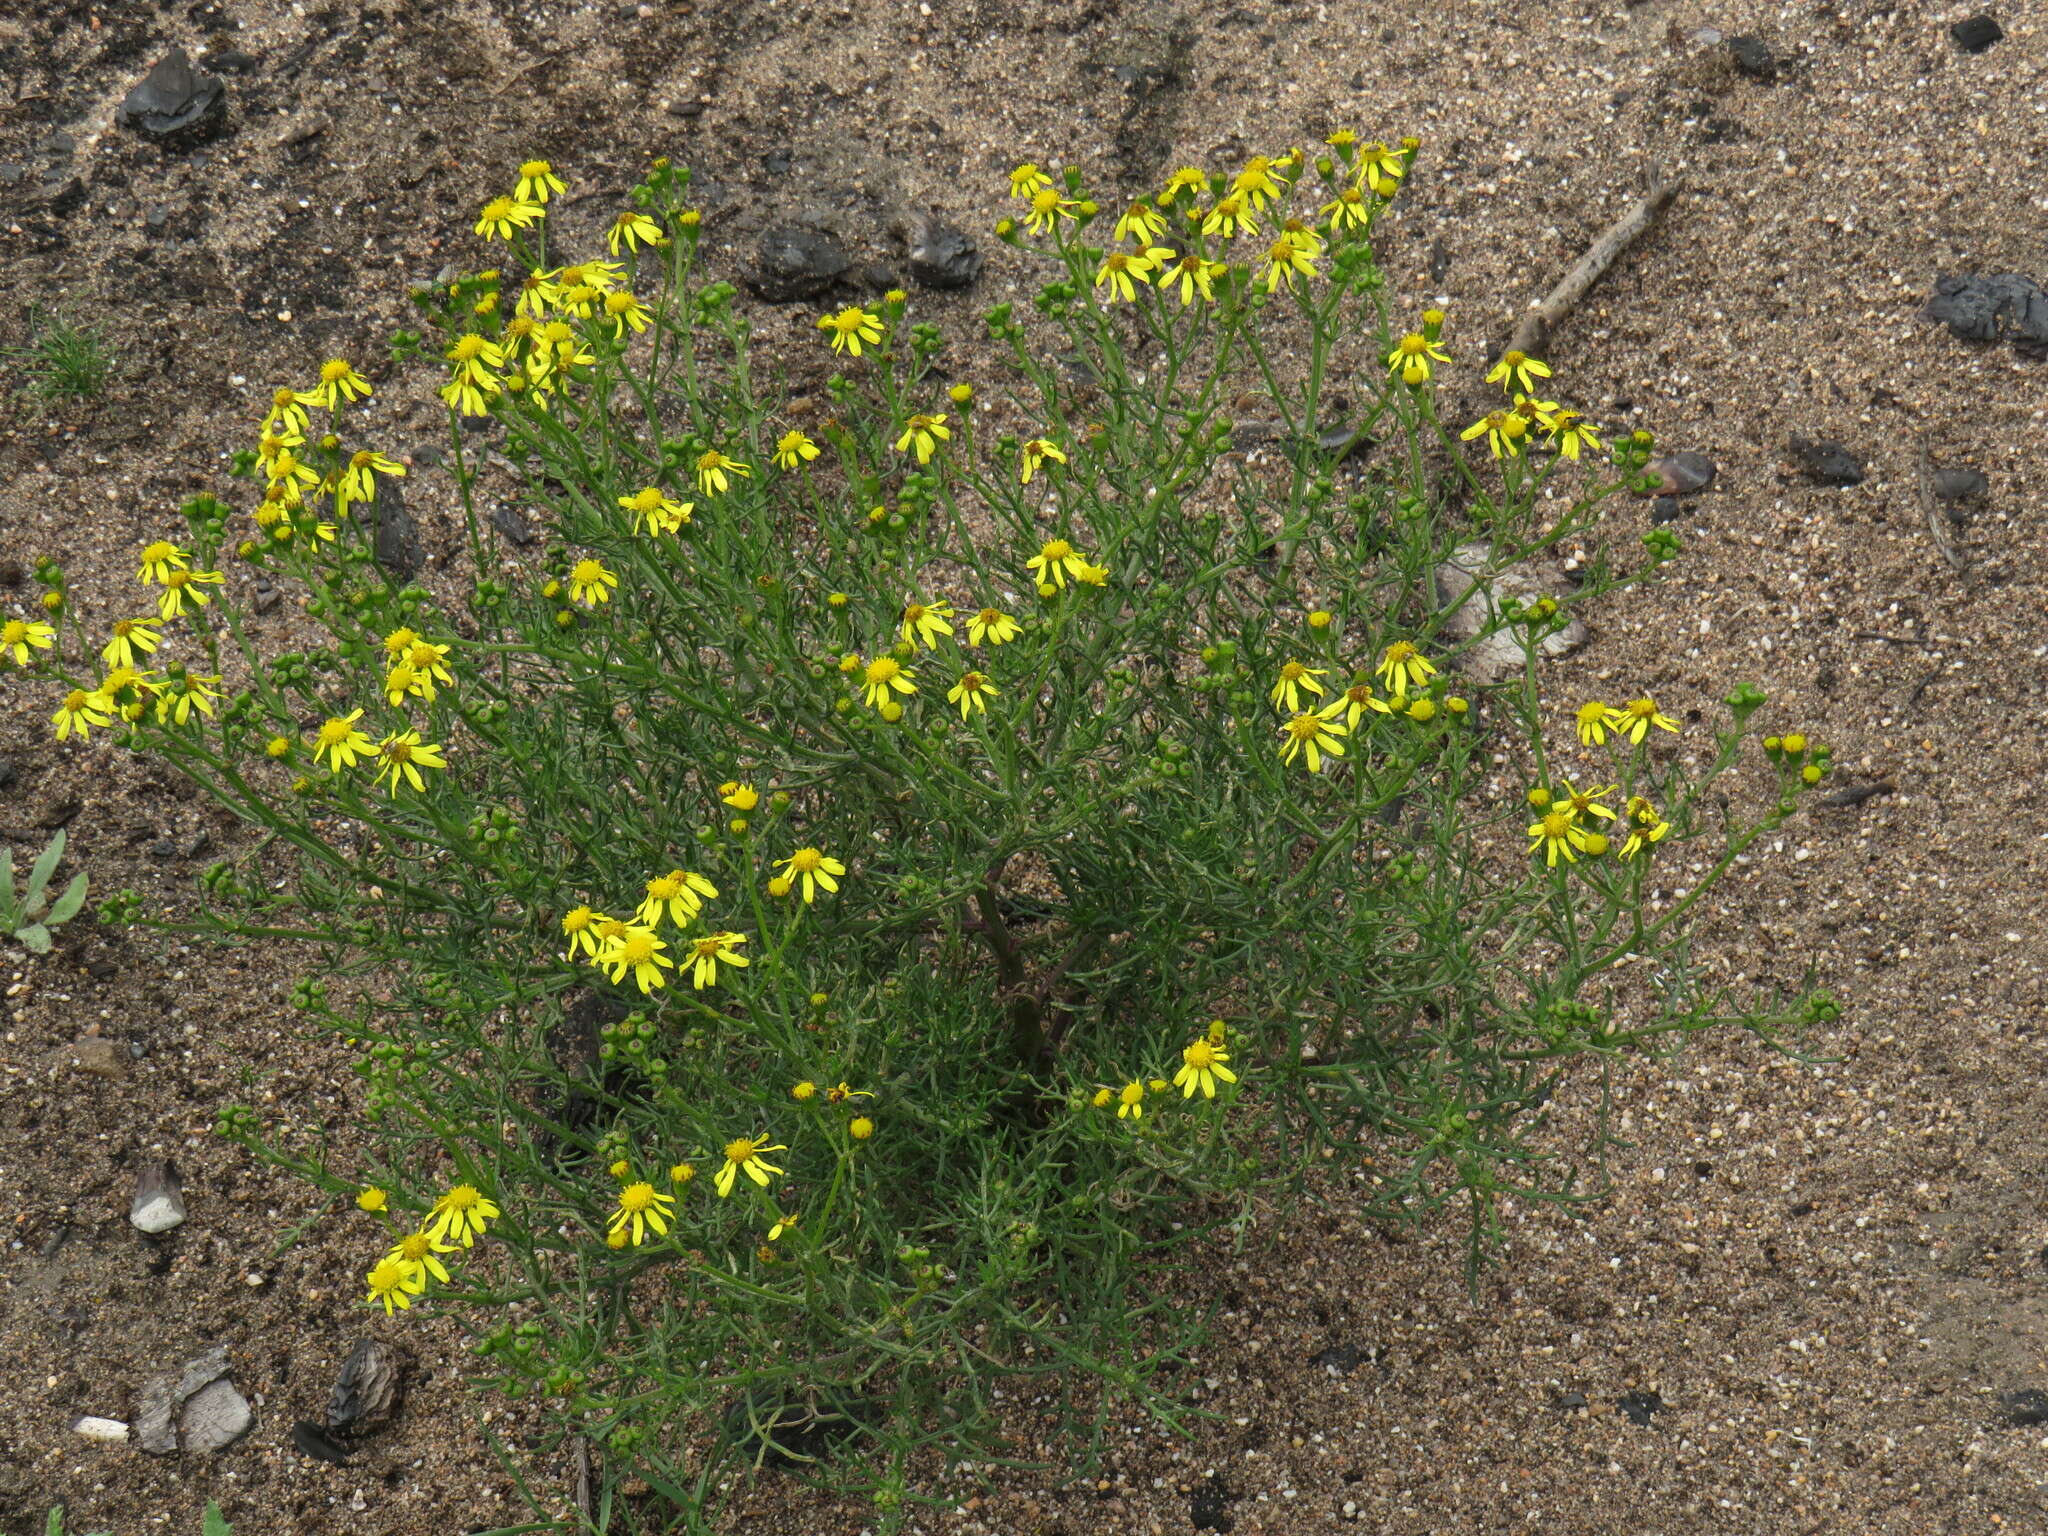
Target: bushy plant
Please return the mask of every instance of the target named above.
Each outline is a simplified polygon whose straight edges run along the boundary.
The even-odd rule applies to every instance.
[[[1199,1234],[1242,1229],[1324,1149],[1374,1142],[1380,1217],[1468,1202],[1482,1243],[1504,1199],[1580,1199],[1587,1160],[1527,1128],[1579,1059],[1657,1050],[1717,1023],[1777,1036],[1824,1000],[1732,1000],[1698,979],[1684,941],[1692,905],[1827,767],[1825,751],[1776,737],[1758,810],[1737,815],[1723,795],[1762,695],[1739,689],[1708,753],[1680,758],[1676,720],[1648,698],[1558,710],[1538,690],[1541,649],[1581,605],[1654,574],[1678,550],[1666,531],[1607,550],[1603,509],[1642,475],[1651,446],[1541,398],[1549,368],[1512,352],[1488,375],[1503,402],[1468,428],[1438,418],[1445,318],[1394,306],[1371,243],[1416,154],[1334,136],[1327,155],[1259,158],[1230,179],[1188,171],[1116,214],[1026,165],[998,233],[1041,280],[1031,310],[990,309],[979,369],[899,292],[818,318],[837,373],[795,394],[763,360],[730,285],[705,279],[687,173],[658,160],[608,233],[609,261],[559,251],[553,169],[535,161],[477,223],[507,261],[418,295],[425,328],[398,339],[398,362],[442,362],[462,549],[430,589],[380,566],[385,487],[405,466],[343,439],[368,379],[337,359],[307,391],[278,390],[243,470],[262,490],[250,524],[223,499],[189,504],[190,539],[142,551],[159,616],[128,622],[57,712],[58,734],[112,726],[268,834],[255,852],[209,870],[202,930],[318,946],[297,1004],[360,1050],[369,1165],[335,1167],[291,1127],[231,1108],[221,1128],[392,1224],[368,1299],[391,1312],[425,1295],[471,1319],[489,1372],[689,1508],[738,1460],[845,1458],[889,1505],[918,1446],[962,1444],[1005,1376],[1094,1377],[1173,1413],[1151,1376],[1195,1331],[1139,1273]],[[302,587],[322,646],[265,655],[216,566],[228,556]],[[1575,539],[1601,548],[1574,593],[1491,601],[1487,574]],[[1522,663],[1502,682],[1454,686],[1460,660],[1505,634]],[[1483,536],[1486,570],[1441,589],[1454,553]],[[1445,638],[1467,598],[1489,613],[1478,638]]]

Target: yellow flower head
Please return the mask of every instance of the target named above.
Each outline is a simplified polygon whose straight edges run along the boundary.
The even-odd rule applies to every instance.
[[[1673,733],[1679,732],[1678,722],[1660,712],[1653,699],[1645,697],[1629,701],[1607,712],[1607,723],[1610,729],[1628,737],[1632,743],[1640,745],[1652,726]]]
[[[458,1184],[441,1196],[431,1210],[427,1230],[433,1240],[454,1242],[465,1248],[472,1246],[476,1237],[484,1235],[488,1222],[502,1215],[498,1205],[469,1184]]]
[[[673,1214],[674,1196],[658,1191],[650,1182],[638,1181],[627,1185],[619,1191],[618,1203],[609,1223],[609,1234],[626,1234],[632,1246],[639,1247],[650,1230],[657,1236],[665,1234]]]
[[[859,306],[850,306],[819,317],[816,327],[827,332],[833,351],[861,357],[863,345],[879,345],[883,335],[881,318]]]
[[[1042,586],[1064,589],[1068,577],[1080,578],[1092,567],[1067,539],[1053,539],[1044,543],[1038,554],[1027,561],[1026,566]]]
[[[521,202],[537,205],[545,205],[552,195],[566,192],[566,184],[554,171],[549,161],[542,159],[534,159],[521,163],[518,172],[519,178],[514,197]]]
[[[837,877],[846,874],[846,865],[814,847],[798,848],[790,857],[775,862],[775,867],[783,871],[785,878],[801,885],[803,902],[813,904],[818,888],[833,894],[839,890]]]
[[[1021,628],[1013,618],[994,608],[983,608],[968,620],[968,642],[974,646],[998,646],[1016,638],[1021,632]]]
[[[950,430],[945,424],[948,416],[944,413],[918,413],[909,417],[902,433],[896,441],[897,451],[914,451],[920,465],[929,464],[940,442],[950,440]]]
[[[1183,1049],[1183,1065],[1173,1078],[1174,1085],[1181,1087],[1185,1098],[1192,1098],[1199,1088],[1205,1098],[1214,1099],[1219,1081],[1234,1083],[1238,1080],[1236,1074],[1225,1065],[1230,1059],[1228,1052],[1203,1035]]]
[[[953,607],[942,601],[927,604],[912,600],[905,605],[901,622],[901,632],[903,640],[936,650],[939,636],[952,636],[954,631],[950,621],[954,615]]]
[[[814,441],[801,431],[792,429],[781,436],[776,445],[774,460],[778,467],[785,471],[794,471],[801,463],[816,459],[821,452]]]
[[[1280,727],[1282,742],[1281,753],[1284,762],[1292,763],[1297,756],[1305,755],[1307,770],[1312,773],[1320,772],[1324,756],[1341,757],[1346,751],[1342,738],[1348,734],[1348,727],[1324,712],[1303,712],[1293,716]]]
[[[744,1172],[749,1179],[764,1189],[770,1185],[771,1175],[780,1175],[784,1170],[765,1161],[765,1154],[788,1150],[786,1146],[771,1143],[764,1134],[758,1137],[740,1137],[726,1144],[723,1150],[724,1161],[713,1181],[720,1198],[729,1197],[740,1173]]]
[[[867,663],[864,670],[864,701],[869,708],[879,708],[889,701],[891,692],[907,695],[916,692],[914,672],[905,669],[893,656],[883,655]]]

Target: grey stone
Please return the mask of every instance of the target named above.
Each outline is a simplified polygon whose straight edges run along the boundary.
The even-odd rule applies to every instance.
[[[326,1413],[326,1428],[337,1431],[370,1429],[390,1416],[399,1398],[408,1361],[401,1349],[366,1336],[358,1340],[345,1360],[330,1395]]]
[[[1989,480],[1982,472],[1967,468],[1945,468],[1934,471],[1933,490],[1937,499],[1948,502],[1981,501],[1989,492]]]
[[[220,78],[195,70],[184,48],[173,48],[125,97],[117,113],[121,123],[168,147],[187,146],[215,135],[225,126],[227,114],[226,85]]]
[[[2048,293],[2032,280],[2016,274],[1964,275],[1938,277],[1935,291],[1924,312],[1930,318],[1947,325],[1954,336],[1961,340],[1988,342],[2008,337],[2023,347],[2048,348]]]
[[[842,245],[832,235],[798,225],[785,224],[771,227],[762,233],[752,263],[742,276],[748,288],[760,298],[773,304],[813,298],[826,291],[849,270],[853,262]]]
[[[1659,495],[1652,504],[1651,519],[1654,525],[1664,525],[1675,521],[1680,515],[1680,504],[1675,495]]]
[[[228,1369],[226,1345],[218,1345],[185,1363],[178,1372],[160,1374],[145,1381],[139,1392],[132,1432],[141,1450],[154,1455],[173,1455],[179,1450],[178,1410],[197,1394],[225,1376]]]
[[[1524,661],[1520,635],[1511,625],[1479,637],[1497,622],[1501,605],[1511,598],[1526,604],[1541,598],[1564,596],[1571,590],[1562,570],[1552,562],[1534,560],[1498,568],[1493,546],[1484,540],[1460,545],[1451,558],[1436,568],[1434,582],[1438,606],[1451,609],[1439,632],[1446,641],[1467,645],[1451,663],[1480,686],[1495,683],[1521,670]],[[1544,637],[1538,646],[1539,657],[1552,658],[1566,655],[1582,646],[1589,636],[1585,624],[1574,615],[1563,629]]]
[[[922,286],[937,289],[959,289],[971,286],[980,274],[983,258],[975,242],[965,232],[925,215],[912,222],[909,236],[908,267],[912,278]]]
[[[537,536],[530,521],[519,507],[505,503],[498,503],[489,514],[492,525],[512,543],[522,547],[529,546],[536,542]]]
[[[1717,472],[1716,463],[1705,454],[1692,451],[1682,451],[1653,458],[1644,469],[1646,473],[1656,477],[1656,485],[1645,494],[1673,496],[1689,495],[1703,490],[1710,486]]]
[[[1727,45],[1737,71],[1750,78],[1767,83],[1776,80],[1778,73],[1777,62],[1767,45],[1755,35],[1741,35],[1728,39]]]
[[[44,1055],[43,1062],[46,1069],[67,1070],[111,1080],[118,1080],[125,1075],[128,1058],[117,1042],[110,1037],[86,1035],[68,1045],[58,1047]]]
[[[182,1197],[181,1183],[174,1164],[162,1160],[145,1165],[139,1174],[129,1213],[131,1224],[145,1233],[155,1235],[174,1229],[186,1220],[187,1213]]]
[[[254,1427],[254,1414],[248,1402],[229,1380],[219,1379],[202,1388],[185,1402],[179,1421],[179,1432],[182,1448],[187,1454],[203,1454],[226,1450]]]
[[[394,476],[378,476],[375,483],[375,494],[359,515],[368,520],[373,530],[375,561],[388,578],[401,583],[409,580],[421,567],[424,558],[416,522],[406,508],[401,480]]]
[[[255,582],[251,602],[254,612],[265,615],[277,608],[281,599],[281,594],[278,588],[265,577],[259,576]]]
[[[1789,441],[1789,450],[1808,476],[1818,483],[1838,487],[1848,487],[1860,484],[1867,478],[1863,463],[1841,444],[1832,440],[1809,440],[1795,434]]]
[[[1950,33],[1959,48],[1966,53],[1981,53],[2006,36],[1997,20],[1987,12],[1977,14],[1951,26]]]

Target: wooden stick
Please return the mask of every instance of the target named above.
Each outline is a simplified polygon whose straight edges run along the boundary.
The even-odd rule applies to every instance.
[[[1958,573],[1966,573],[1969,568],[1967,560],[1949,537],[1942,525],[1944,520],[1935,495],[1933,465],[1924,434],[1919,441],[1916,468],[1917,491],[1929,533],[1946,562]]]
[[[1649,190],[1602,233],[1538,306],[1529,310],[1518,323],[1509,342],[1509,349],[1533,356],[1545,353],[1552,331],[1637,238],[1648,229],[1685,184],[1682,177],[1664,180],[1653,170]]]

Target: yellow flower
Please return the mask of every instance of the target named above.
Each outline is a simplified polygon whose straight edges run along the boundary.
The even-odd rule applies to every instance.
[[[31,649],[52,649],[56,630],[44,622],[10,619],[0,626],[0,653],[12,652],[17,666],[25,668],[31,664]],[[154,650],[157,637],[147,631],[123,630],[122,625],[134,626],[151,621],[121,621],[116,626],[116,637],[102,653],[111,664],[129,664],[134,658],[128,647],[128,635],[132,632],[148,642],[140,647],[146,652]]]
[[[1183,1049],[1183,1065],[1173,1078],[1174,1085],[1183,1088],[1184,1098],[1192,1098],[1199,1087],[1205,1098],[1214,1099],[1218,1080],[1234,1083],[1239,1079],[1225,1064],[1230,1058],[1227,1052],[1204,1035]]]
[[[1090,568],[1087,560],[1066,539],[1054,539],[1043,543],[1039,554],[1026,561],[1026,565],[1042,586],[1049,585],[1063,590],[1068,576],[1079,578]]]
[[[1566,458],[1577,461],[1584,449],[1601,450],[1603,445],[1593,426],[1587,422],[1581,413],[1567,409],[1554,409],[1548,416],[1545,424],[1552,446]]]
[[[375,783],[389,778],[391,791],[397,791],[402,778],[415,791],[425,790],[425,781],[419,770],[423,767],[441,770],[446,768],[442,746],[424,742],[418,731],[410,729],[388,735],[378,743],[377,752],[380,765]]]
[[[219,572],[174,570],[166,573],[163,582],[164,590],[159,602],[159,615],[165,621],[181,616],[189,603],[200,609],[211,602],[203,589],[204,585],[220,585],[225,579]]]
[[[1561,856],[1567,863],[1576,862],[1577,851],[1598,852],[1605,848],[1606,838],[1588,832],[1568,810],[1553,809],[1527,828],[1531,842],[1530,852],[1544,851],[1548,867],[1555,867]],[[1589,840],[1598,837],[1600,847],[1588,848]]]
[[[1183,192],[1190,192],[1198,195],[1206,191],[1208,184],[1207,174],[1198,168],[1183,167],[1176,170],[1168,179],[1159,195],[1158,201],[1163,205],[1170,204]]]
[[[622,242],[628,251],[637,251],[642,243],[656,247],[669,243],[658,224],[641,212],[629,209],[621,212],[608,229],[606,237],[609,249],[614,257],[618,256]]]
[[[632,1246],[639,1246],[650,1228],[657,1236],[665,1234],[673,1211],[674,1197],[656,1190],[652,1184],[641,1181],[626,1185],[619,1193],[617,1208],[608,1224],[610,1233],[627,1233]]]
[[[1146,1090],[1145,1083],[1140,1080],[1134,1080],[1123,1087],[1119,1092],[1118,1099],[1117,1118],[1142,1119],[1143,1111],[1142,1101]]]
[[[1302,663],[1291,660],[1283,665],[1270,693],[1270,702],[1292,714],[1302,711],[1301,695],[1304,691],[1317,698],[1321,698],[1326,690],[1317,679],[1328,674],[1326,669],[1313,669]]]
[[[343,717],[331,717],[321,724],[312,751],[317,764],[324,756],[335,773],[352,768],[358,758],[370,756],[376,749],[370,737],[356,727],[355,722],[361,718],[364,711],[360,708]]]
[[[673,868],[664,875],[649,879],[644,886],[645,895],[635,912],[636,920],[651,928],[658,925],[665,913],[674,925],[681,929],[701,914],[704,900],[716,900],[719,894],[717,887],[701,874]]]
[[[1610,718],[1612,712],[1609,706],[1597,701],[1590,701],[1578,707],[1575,717],[1576,732],[1583,745],[1592,746],[1603,744],[1610,729],[1614,728]]]
[[[577,563],[570,572],[569,587],[571,601],[590,609],[609,601],[611,590],[618,586],[618,578],[594,558],[585,558]]]
[[[875,1129],[874,1122],[866,1116],[859,1116],[850,1121],[848,1127],[849,1134],[855,1141],[863,1141],[872,1137]]]
[[[368,1292],[366,1300],[382,1303],[388,1315],[392,1315],[395,1309],[409,1309],[412,1297],[424,1291],[426,1280],[423,1268],[387,1256],[371,1268],[366,1277]]]
[[[563,959],[574,960],[580,953],[595,960],[599,947],[595,929],[597,923],[603,918],[602,914],[584,905],[578,905],[561,918],[561,928],[569,945]]]
[[[869,708],[878,708],[890,701],[890,691],[907,695],[915,692],[915,673],[905,669],[893,656],[881,656],[866,664],[864,672],[865,688],[864,701]]]
[[[998,646],[1016,638],[1021,632],[1021,628],[1013,618],[994,608],[983,608],[968,621],[968,644],[975,646]]]
[[[1094,284],[1098,289],[1108,284],[1111,299],[1135,300],[1135,283],[1151,283],[1154,270],[1164,261],[1172,258],[1174,253],[1164,248],[1139,251],[1111,250],[1106,253],[1095,275]]]
[[[1020,483],[1028,485],[1043,463],[1047,460],[1062,464],[1068,463],[1067,455],[1054,443],[1044,438],[1034,438],[1023,443],[1020,449]]]
[[[609,971],[609,979],[615,984],[621,983],[629,972],[644,996],[667,985],[668,979],[662,971],[675,968],[675,962],[665,954],[667,947],[651,927],[627,925],[623,933],[609,940],[596,955],[595,964]]]
[[[1495,365],[1485,376],[1486,382],[1501,384],[1505,393],[1533,395],[1537,392],[1537,379],[1551,377],[1553,371],[1549,365],[1518,350],[1511,349],[1503,353]]]
[[[1167,266],[1158,281],[1161,288],[1169,288],[1178,280],[1183,307],[1190,305],[1197,292],[1205,302],[1214,302],[1213,282],[1229,272],[1227,263],[1212,260],[1190,249],[1179,256]]]
[[[1051,186],[1051,181],[1035,163],[1026,162],[1018,165],[1009,174],[1010,195],[1014,198],[1029,198],[1041,190]]]
[[[657,532],[673,534],[692,520],[694,503],[680,503],[672,499],[660,487],[646,486],[631,495],[617,498],[617,505],[633,514],[635,531],[653,534]]]
[[[372,392],[371,386],[346,359],[332,359],[322,364],[319,382],[313,390],[298,393],[294,398],[303,405],[333,409],[357,399],[368,397]]]
[[[1202,234],[1228,239],[1240,232],[1255,237],[1259,232],[1257,223],[1251,218],[1246,197],[1240,193],[1233,193],[1220,199],[1204,218],[1200,226]]]
[[[1598,787],[1583,791],[1576,790],[1568,779],[1562,782],[1564,801],[1557,807],[1576,820],[1589,816],[1609,820],[1613,820],[1616,813],[1600,802],[1600,797],[1612,792],[1614,786]]]
[[[1118,220],[1112,232],[1112,238],[1119,242],[1129,239],[1143,246],[1147,245],[1165,235],[1168,229],[1167,221],[1149,199],[1139,196]]]
[[[815,1097],[818,1091],[817,1083],[807,1080],[799,1082],[792,1087],[790,1091],[792,1098],[800,1102],[807,1101]]]
[[[684,1184],[693,1180],[697,1174],[693,1164],[686,1162],[681,1162],[671,1167],[670,1174],[671,1181],[676,1184]]]
[[[1347,186],[1339,191],[1333,201],[1321,207],[1321,214],[1330,221],[1334,230],[1349,227],[1365,227],[1370,221],[1371,205],[1363,192],[1355,186]]]
[[[411,1265],[444,1284],[449,1283],[450,1275],[437,1256],[457,1250],[439,1242],[425,1230],[406,1234],[386,1256],[386,1260]]]
[[[470,1184],[458,1184],[439,1198],[429,1213],[430,1223],[426,1229],[433,1240],[454,1242],[465,1248],[473,1246],[475,1238],[485,1234],[487,1222],[501,1216],[500,1207]]]
[[[1346,726],[1349,731],[1355,732],[1361,720],[1368,711],[1389,715],[1393,713],[1392,706],[1377,697],[1370,685],[1362,681],[1351,684],[1340,697],[1339,701],[1346,715]]]
[[[1409,333],[1401,336],[1387,355],[1387,361],[1390,371],[1399,373],[1404,383],[1414,386],[1429,381],[1435,361],[1447,363],[1452,360],[1439,344],[1422,333]]]
[[[190,554],[167,541],[156,541],[144,547],[141,553],[141,564],[137,578],[145,583],[162,584],[171,572],[189,569]]]
[[[1632,796],[1627,803],[1627,818],[1630,825],[1630,835],[1622,847],[1621,856],[1627,858],[1661,840],[1670,832],[1670,825],[1663,819],[1653,803],[1643,796]]]
[[[764,1137],[742,1137],[727,1143],[723,1150],[724,1162],[713,1180],[718,1194],[723,1199],[731,1194],[739,1174],[743,1172],[755,1183],[765,1190],[769,1185],[771,1175],[779,1175],[784,1171],[781,1167],[767,1163],[764,1154],[789,1150],[786,1146],[771,1143]]]
[[[1284,280],[1290,283],[1297,278],[1311,278],[1317,275],[1312,251],[1299,234],[1284,231],[1270,246],[1266,254],[1266,286],[1269,293],[1275,292]]]
[[[707,495],[723,493],[729,489],[732,476],[751,477],[751,467],[745,463],[729,458],[718,450],[708,450],[697,459],[696,472],[701,493]]]
[[[1436,674],[1437,669],[1411,642],[1400,641],[1389,644],[1376,669],[1396,699],[1404,699],[1411,688],[1419,689],[1425,687],[1428,678]]]
[[[746,942],[745,936],[732,932],[719,932],[690,941],[689,947],[693,986],[698,991],[717,983],[720,962],[732,968],[746,968],[751,961],[737,953],[737,946]]]
[[[816,459],[820,452],[816,444],[802,431],[792,429],[781,436],[776,445],[774,460],[778,467],[785,471],[793,471],[799,467],[800,463]]]
[[[719,786],[718,793],[724,804],[743,813],[752,811],[759,803],[759,794],[754,788],[736,781],[726,781]]]
[[[635,333],[644,332],[651,323],[652,313],[631,291],[621,290],[603,295],[604,318],[611,323],[614,341],[623,340],[625,331],[629,326]]]
[[[1518,457],[1529,429],[1528,419],[1511,411],[1492,411],[1462,431],[1460,439],[1468,441],[1484,435],[1494,458]]]
[[[375,495],[375,477],[378,473],[399,478],[406,474],[405,466],[373,451],[363,450],[353,454],[339,480],[336,491],[337,513],[344,514],[353,502],[374,500]]]
[[[1030,209],[1025,222],[1033,234],[1043,235],[1051,232],[1061,218],[1070,219],[1075,217],[1075,203],[1062,197],[1048,183],[1031,194]]]
[[[362,1189],[356,1198],[356,1204],[363,1212],[374,1213],[385,1211],[388,1204],[388,1193],[380,1187],[369,1186]]]
[[[948,701],[958,705],[963,722],[969,717],[970,711],[987,712],[986,700],[998,692],[984,673],[970,670],[962,674],[958,682],[947,694]]]
[[[947,418],[945,413],[920,413],[911,415],[895,445],[898,452],[913,449],[920,465],[928,464],[935,453],[938,443],[950,439],[951,433],[945,425]]]
[[[308,416],[305,408],[294,391],[287,388],[273,390],[270,412],[262,424],[261,430],[267,437],[272,435],[297,441],[308,428]]]
[[[862,344],[879,345],[883,335],[880,318],[857,304],[819,317],[816,327],[829,333],[832,349],[836,352],[844,352],[856,357],[862,356]]]
[[[943,601],[927,604],[911,601],[904,608],[901,623],[901,633],[904,641],[923,644],[927,648],[936,649],[938,636],[950,636],[955,632],[949,620],[955,615],[951,606]]]
[[[1358,152],[1358,175],[1375,195],[1390,197],[1397,189],[1406,169],[1406,164],[1401,154],[1376,141],[1361,146]]]
[[[1294,715],[1279,728],[1283,739],[1281,751],[1284,762],[1292,763],[1298,755],[1306,754],[1306,767],[1312,773],[1320,773],[1324,753],[1334,758],[1346,755],[1342,739],[1348,732],[1348,727],[1336,721],[1329,712],[1305,712]]]
[[[1679,731],[1679,723],[1658,711],[1655,701],[1646,697],[1629,701],[1620,707],[1607,711],[1607,725],[1619,734],[1626,735],[1634,744],[1642,744],[1651,726],[1674,733]]]
[[[489,201],[482,207],[473,232],[481,237],[503,240],[509,243],[519,231],[531,225],[543,216],[543,210],[539,205],[508,196],[500,196]]]
[[[553,194],[566,192],[566,185],[554,171],[549,161],[541,158],[522,162],[518,171],[519,180],[515,192],[516,199],[521,202],[537,205],[545,205]]]
[[[167,689],[158,695],[156,707],[157,724],[173,723],[179,726],[187,724],[194,708],[209,718],[213,715],[212,702],[223,696],[209,685],[221,681],[220,675],[202,676],[188,672],[178,679],[174,689]],[[111,694],[113,690],[109,683],[102,683],[102,691]]]
[[[840,861],[823,853],[813,846],[797,849],[790,857],[775,862],[775,867],[784,871],[786,878],[801,884],[803,901],[808,905],[814,902],[817,889],[821,888],[831,894],[839,890],[837,878],[846,874],[846,866]]]
[[[1287,170],[1293,164],[1291,156],[1283,156],[1277,160],[1255,155],[1232,180],[1231,187],[1233,193],[1244,196],[1255,211],[1284,194],[1288,182],[1274,172]]]
[[[1116,1099],[1113,1091],[1105,1086],[1095,1091],[1090,1102],[1094,1108],[1106,1108]]]
[[[864,1090],[854,1090],[843,1080],[827,1093],[828,1102],[836,1105],[858,1098],[875,1096],[872,1092]],[[813,1000],[816,1005],[822,1007],[824,1000],[823,994],[817,994]]]

